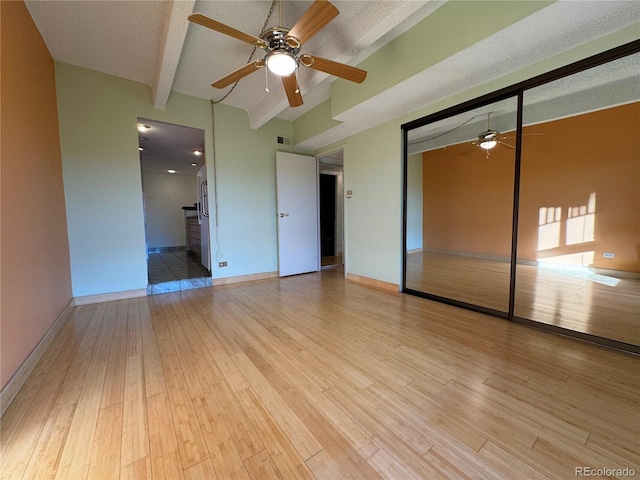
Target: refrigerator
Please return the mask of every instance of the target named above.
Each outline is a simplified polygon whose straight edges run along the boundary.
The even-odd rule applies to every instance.
[[[203,165],[198,172],[197,177],[197,206],[198,220],[201,230],[201,264],[210,271],[211,267],[210,231],[208,186],[206,170],[206,165]]]

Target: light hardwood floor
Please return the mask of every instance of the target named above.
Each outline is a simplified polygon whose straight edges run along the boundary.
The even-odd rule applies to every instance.
[[[221,479],[373,479],[378,478],[575,479],[575,467],[640,469],[640,359],[427,300],[345,281],[341,268],[317,273],[76,307],[72,315],[1,420],[1,479],[108,479],[112,478]]]
[[[518,264],[516,278],[515,315],[524,318],[633,345],[640,346],[640,280],[636,278],[610,276],[559,268],[539,268],[535,266]],[[510,272],[509,262],[438,253],[417,252],[407,255],[407,284],[409,288],[505,312],[508,311]]]

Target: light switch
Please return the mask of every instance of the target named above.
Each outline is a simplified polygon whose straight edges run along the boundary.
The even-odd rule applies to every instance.
[[[352,190],[347,190],[346,193],[346,198],[352,198]]]

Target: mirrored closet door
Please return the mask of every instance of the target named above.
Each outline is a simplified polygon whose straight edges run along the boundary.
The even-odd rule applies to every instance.
[[[640,43],[633,42],[402,126],[405,153],[404,202],[404,250],[403,291],[616,348],[640,354],[640,173],[640,85],[637,74],[640,63]]]
[[[637,76],[640,54],[635,54],[526,90],[523,97],[523,131],[515,302],[514,315],[520,318],[634,345],[640,345],[640,137],[640,83]]]
[[[507,314],[509,303],[510,269],[512,234],[514,168],[515,160],[517,100],[514,96],[411,130],[408,135],[407,184],[406,287],[405,288]]]

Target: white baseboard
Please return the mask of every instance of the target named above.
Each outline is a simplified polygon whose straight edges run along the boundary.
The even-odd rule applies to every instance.
[[[73,302],[74,306],[84,305],[111,301],[127,299],[147,296],[147,288],[132,290],[84,296],[78,297],[74,297]]]
[[[399,285],[394,283],[384,281],[350,273],[346,273],[346,279],[353,282],[382,289],[396,293],[400,291]]]
[[[5,386],[0,393],[0,415],[3,415],[18,393],[46,351],[53,341],[57,334],[68,319],[73,309],[73,300],[71,300],[60,314],[44,336],[39,342]]]
[[[213,286],[216,286],[230,284],[244,282],[258,280],[272,278],[280,276],[277,271],[273,272],[268,272],[256,274],[245,275],[230,277],[214,279],[212,280]]]

